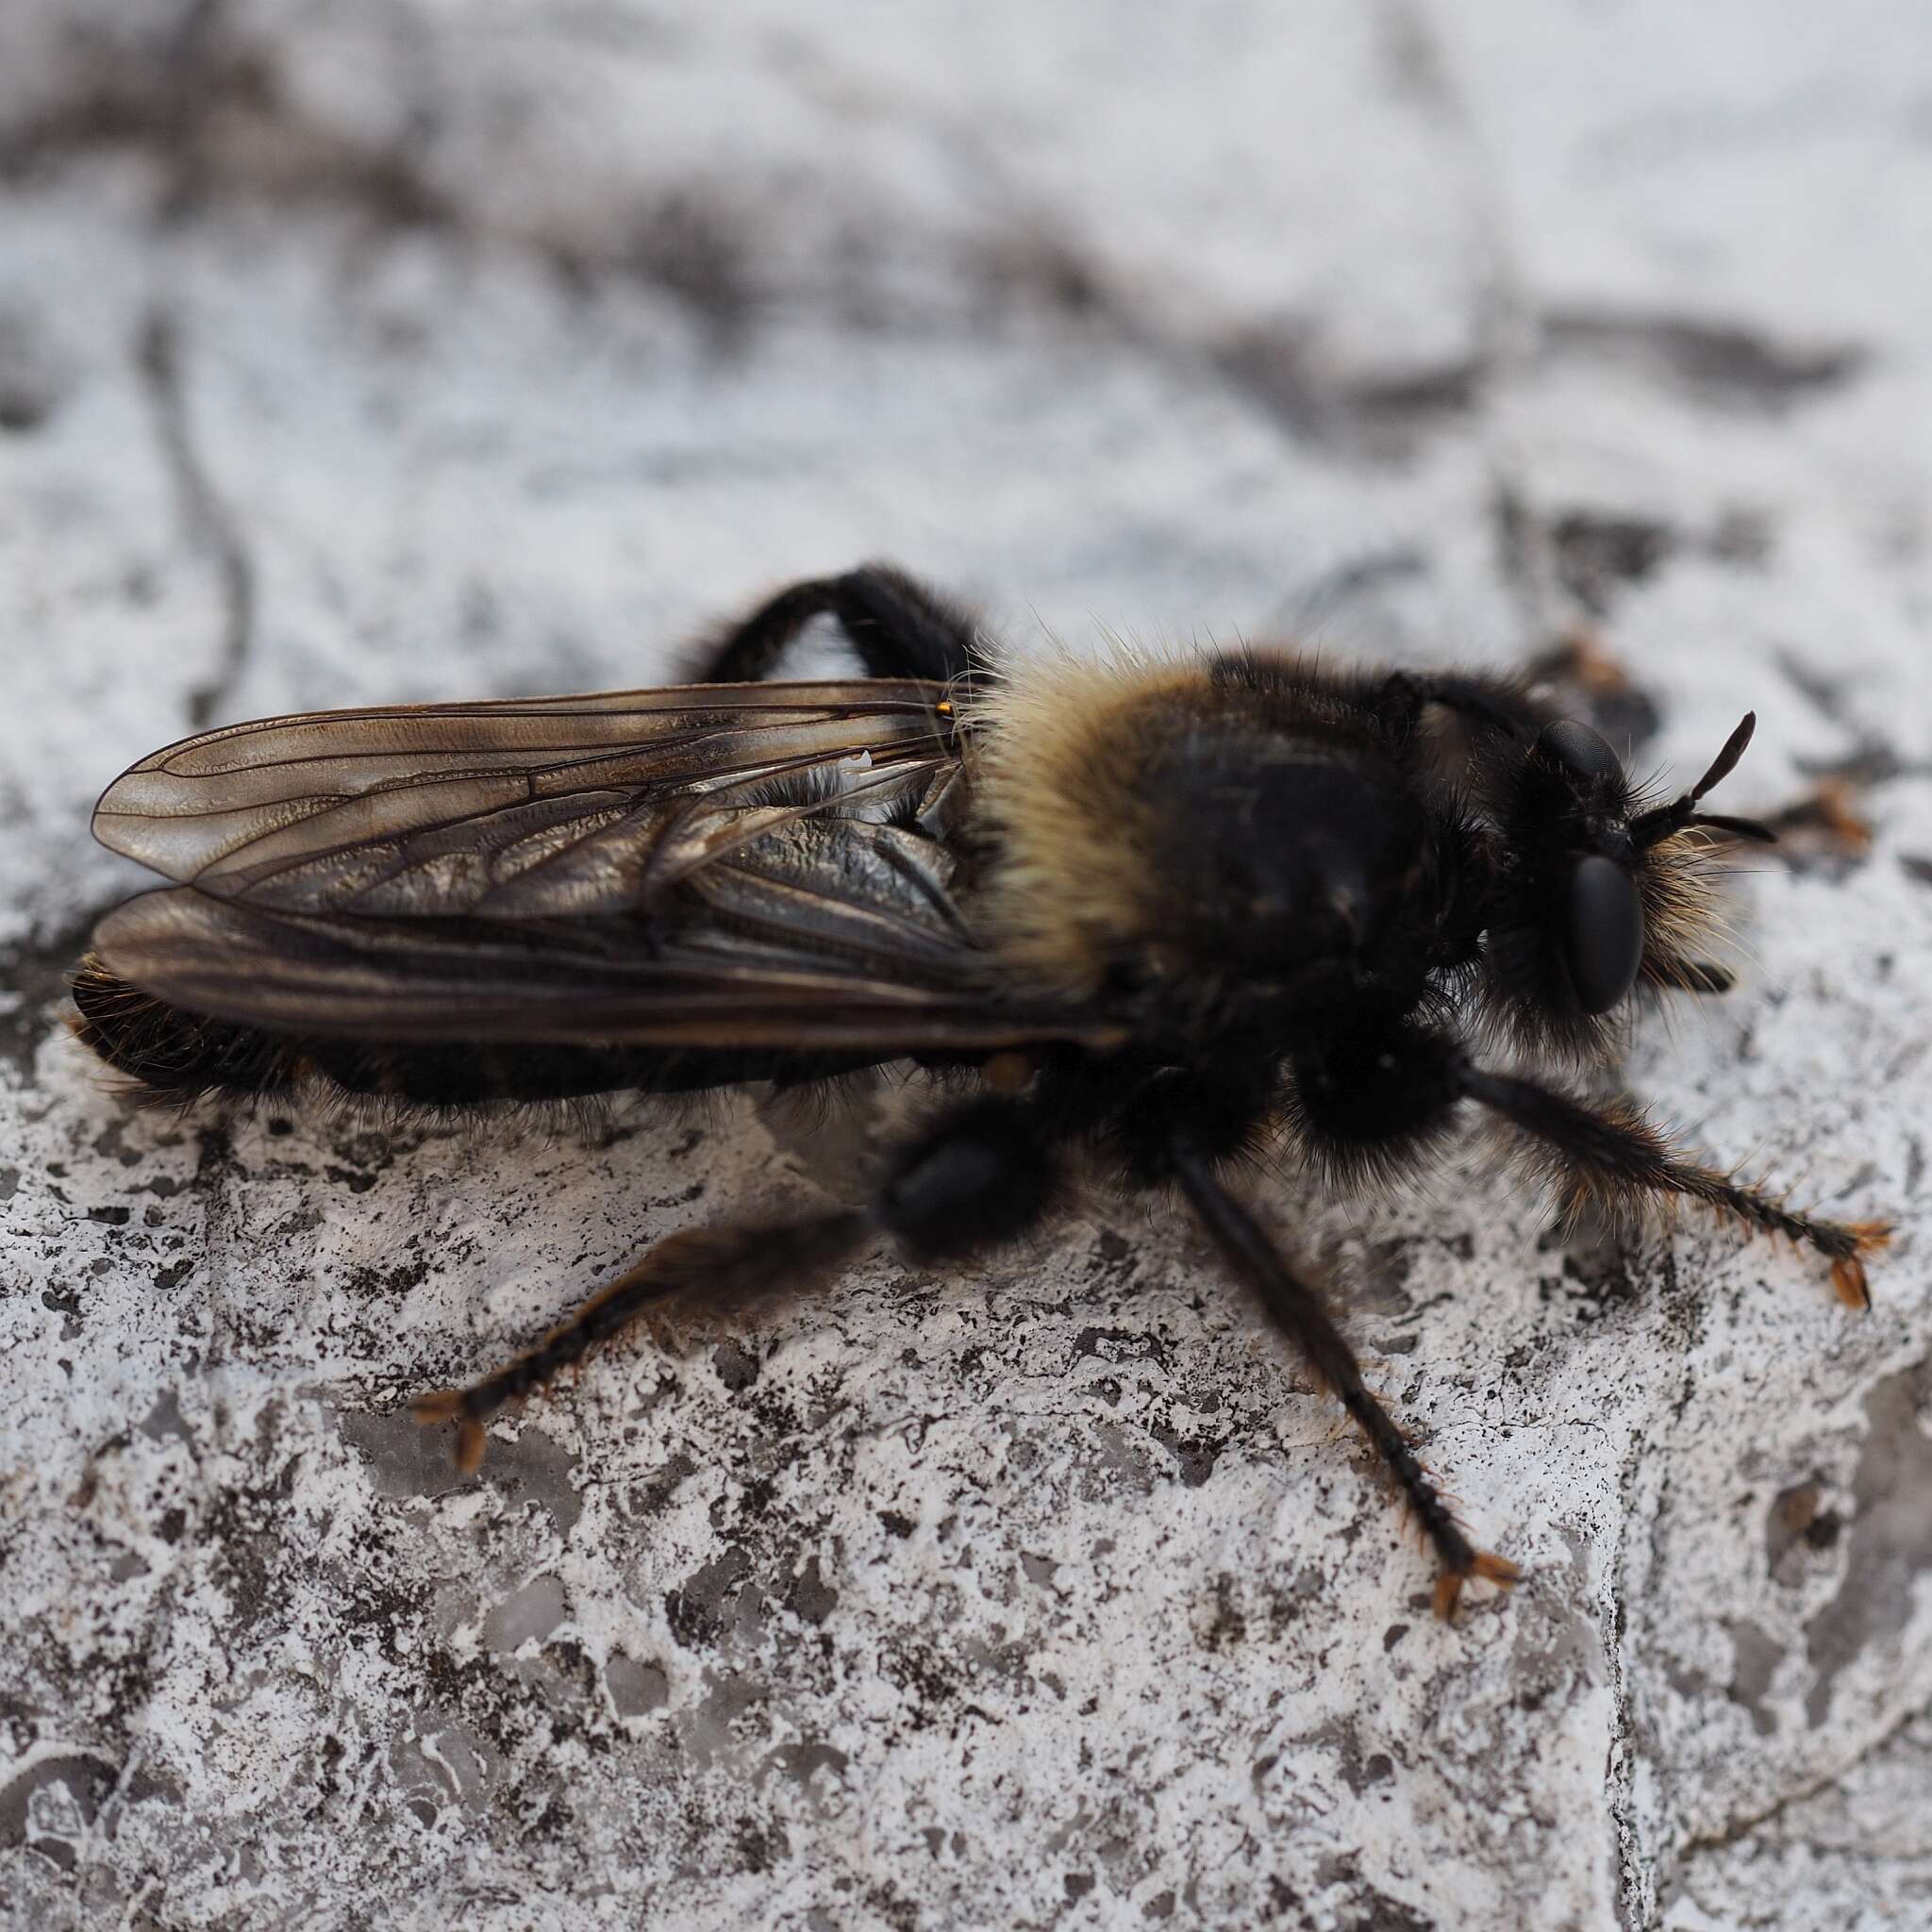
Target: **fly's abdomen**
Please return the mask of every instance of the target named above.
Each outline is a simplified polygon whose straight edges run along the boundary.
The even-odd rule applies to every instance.
[[[158,1104],[186,1106],[207,1095],[266,1096],[290,1091],[301,1077],[299,1044],[265,1032],[194,1014],[166,1003],[109,973],[95,955],[88,955],[77,969],[70,990],[79,1016],[72,1026],[76,1038],[107,1064],[137,1084],[142,1097]]]
[[[670,1049],[535,1042],[400,1042],[287,1034],[190,1012],[117,977],[92,955],[77,970],[72,991],[79,1017],[74,1030],[80,1041],[156,1104],[186,1107],[209,1096],[237,1100],[291,1096],[306,1088],[427,1108],[462,1108],[495,1103],[539,1103],[620,1092],[685,1093],[767,1078],[789,1082],[829,1077],[874,1064],[877,1055],[790,1055],[768,1049]]]

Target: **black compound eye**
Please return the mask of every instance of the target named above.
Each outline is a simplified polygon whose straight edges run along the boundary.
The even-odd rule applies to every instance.
[[[1644,947],[1644,917],[1637,885],[1625,868],[1601,854],[1581,858],[1571,875],[1564,935],[1567,962],[1579,1005],[1586,1015],[1597,1015],[1611,1009],[1628,993],[1636,980]]]
[[[1623,780],[1624,767],[1610,744],[1591,727],[1574,720],[1558,720],[1542,728],[1538,742],[1541,750],[1573,774],[1587,780]]]

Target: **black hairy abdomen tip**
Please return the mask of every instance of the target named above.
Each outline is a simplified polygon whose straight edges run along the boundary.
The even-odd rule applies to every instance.
[[[70,991],[79,1016],[75,1035],[108,1065],[139,1084],[150,1097],[166,1104],[188,1105],[208,1094],[258,1095],[286,1091],[297,1082],[299,1056],[291,1043],[260,1031],[186,1012],[115,976],[91,953],[76,971]]]

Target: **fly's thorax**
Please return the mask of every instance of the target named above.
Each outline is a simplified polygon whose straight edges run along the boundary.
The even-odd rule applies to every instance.
[[[1351,998],[1378,978],[1412,979],[1421,905],[1436,891],[1429,808],[1365,736],[1323,718],[1272,715],[1249,694],[1221,688],[1206,666],[1060,662],[1027,667],[991,700],[981,720],[977,799],[994,853],[983,906],[992,938],[1017,974],[1053,992],[1089,998],[1135,995],[1166,1008],[1276,1002],[1307,1011]]]

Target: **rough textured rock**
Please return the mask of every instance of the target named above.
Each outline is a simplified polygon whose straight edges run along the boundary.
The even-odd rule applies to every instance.
[[[738,1925],[1879,1926],[1932,1915],[1932,1291],[1924,1239],[1932,965],[1932,20],[1916,8],[1327,0],[1303,8],[433,6],[425,0],[11,0],[0,39],[0,1341],[11,1376],[0,1478],[0,1900],[20,1925]],[[1625,723],[1682,773],[1755,704],[1761,731],[1724,804],[1769,808],[1825,773],[1871,779],[1872,852],[1761,872],[1746,986],[1639,1041],[1631,1078],[1702,1141],[1840,1210],[1899,1219],[1869,1318],[1846,1318],[1807,1264],[1692,1226],[1616,1256],[1553,1239],[1541,1206],[1471,1158],[1399,1199],[1336,1206],[1284,1176],[1268,1211],[1332,1276],[1382,1381],[1526,1584],[1445,1629],[1428,1616],[1426,1570],[1330,1408],[1263,1343],[1183,1225],[1100,1203],[1026,1253],[934,1276],[878,1251],[833,1295],[680,1356],[622,1352],[502,1431],[480,1480],[458,1482],[402,1402],[497,1358],[654,1237],[719,1213],[849,1186],[853,1144],[756,1102],[523,1142],[271,1114],[227,1126],[125,1113],[56,1024],[60,977],[94,915],[137,881],[85,837],[91,797],[126,761],[197,723],[308,706],[650,681],[697,626],[776,580],[875,553],[983,597],[1012,636],[1305,631],[1335,652],[1513,662],[1588,616],[1652,696]]]

